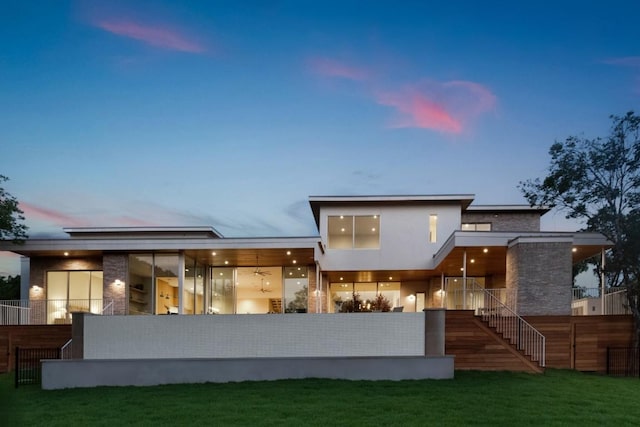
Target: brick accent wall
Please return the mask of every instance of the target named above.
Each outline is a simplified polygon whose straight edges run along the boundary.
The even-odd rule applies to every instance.
[[[523,241],[516,239],[507,250],[506,270],[506,289],[517,289],[517,310],[520,315],[571,315],[572,259],[571,252],[572,244],[569,240],[551,241],[546,241],[542,239],[529,238]]]
[[[127,276],[128,268],[128,255],[124,254],[105,254],[103,257],[103,297],[106,299],[112,299],[114,306],[114,314],[122,315],[127,314],[128,310],[127,304],[128,300],[127,290],[128,290]],[[120,285],[115,282],[120,280]]]
[[[461,222],[464,223],[491,223],[491,231],[540,231],[540,214],[527,212],[519,213],[497,213],[499,214],[480,212],[463,212]]]

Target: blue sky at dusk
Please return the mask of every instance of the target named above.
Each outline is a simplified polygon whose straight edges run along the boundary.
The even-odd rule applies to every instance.
[[[640,109],[640,3],[631,1],[587,2],[579,1],[532,2],[264,1],[5,1],[0,2],[0,173],[12,179],[4,187],[20,200],[32,237],[59,235],[64,226],[212,225],[226,236],[316,235],[307,197],[313,195],[473,193],[478,204],[526,203],[516,188],[518,181],[543,175],[548,162],[547,150],[554,140],[576,134],[607,135],[610,115]],[[561,214],[545,217],[546,230],[566,228]],[[0,256],[0,273],[9,271],[16,261]]]

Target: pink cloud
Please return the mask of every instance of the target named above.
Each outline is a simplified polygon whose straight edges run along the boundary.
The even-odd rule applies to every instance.
[[[396,108],[403,116],[393,127],[412,127],[432,129],[443,132],[454,133],[460,133],[462,130],[462,124],[448,113],[443,106],[436,103],[428,99],[422,94],[418,92],[402,93],[394,93],[380,94],[377,99],[378,103]]]
[[[365,80],[368,76],[368,74],[365,70],[344,64],[333,59],[321,57],[316,57],[309,59],[308,64],[312,72],[323,76],[341,78],[359,81]]]
[[[36,219],[52,223],[61,226],[78,227],[87,226],[88,222],[58,211],[38,206],[24,202],[20,202],[19,206],[27,219]]]
[[[108,20],[110,21],[97,21],[94,25],[106,31],[117,35],[134,39],[148,44],[160,48],[192,53],[204,53],[206,50],[202,45],[194,41],[188,39],[184,36],[176,32],[166,28],[154,27],[129,21]]]
[[[477,116],[494,108],[496,103],[496,96],[485,87],[477,83],[466,81],[451,81],[442,83],[434,82],[425,82],[396,91],[376,94],[376,100],[379,104],[394,107],[399,115],[391,127],[421,128],[434,130],[446,133],[459,134],[464,130],[469,121]]]

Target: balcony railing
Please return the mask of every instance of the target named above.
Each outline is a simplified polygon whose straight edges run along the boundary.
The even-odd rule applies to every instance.
[[[72,324],[72,312],[87,312],[95,314],[108,315],[113,315],[113,299],[65,299],[63,300],[0,300],[0,325],[31,325],[54,324]]]
[[[590,287],[588,288],[578,287],[572,289],[572,315],[618,315],[631,314],[628,304],[626,288],[617,287],[605,289],[604,300],[604,308],[602,304],[602,289],[597,287]]]

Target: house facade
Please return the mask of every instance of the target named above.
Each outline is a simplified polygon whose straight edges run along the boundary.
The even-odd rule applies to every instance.
[[[570,315],[572,311],[572,264],[601,253],[610,243],[599,233],[541,231],[540,219],[548,210],[521,205],[473,205],[473,194],[404,196],[311,196],[308,201],[319,232],[317,236],[265,238],[226,238],[212,227],[170,227],[66,228],[67,239],[28,239],[22,246],[0,241],[0,249],[23,255],[23,299],[28,300],[31,322],[36,315],[43,324],[70,323],[73,312],[83,311],[101,314],[144,315],[190,314],[336,313],[350,311],[392,311],[415,312],[432,307],[484,310],[495,306],[493,300],[521,315]]]

